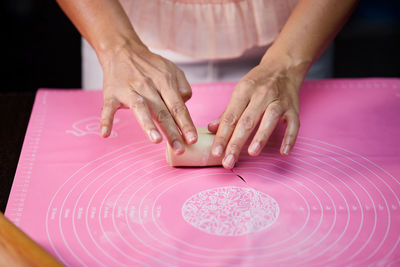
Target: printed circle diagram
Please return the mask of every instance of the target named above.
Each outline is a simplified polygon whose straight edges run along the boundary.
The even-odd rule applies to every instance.
[[[182,207],[182,215],[185,221],[186,221],[198,229],[210,234],[226,236],[235,236],[262,231],[272,225],[276,220],[279,214],[279,207],[277,202],[269,196],[263,193],[253,189],[238,187],[219,187],[200,192],[187,200]]]
[[[340,265],[353,266],[397,266],[400,262],[400,230],[398,226],[400,219],[400,185],[398,179],[372,161],[363,156],[326,142],[299,136],[291,157],[284,158],[277,156],[279,148],[274,146],[266,150],[258,157],[250,157],[244,152],[233,173],[222,168],[171,168],[165,162],[163,148],[154,149],[153,145],[146,142],[138,142],[118,148],[89,162],[69,176],[53,195],[47,211],[46,228],[49,250],[68,266],[238,266],[266,266],[332,266]],[[240,174],[247,182],[240,180],[236,174]]]

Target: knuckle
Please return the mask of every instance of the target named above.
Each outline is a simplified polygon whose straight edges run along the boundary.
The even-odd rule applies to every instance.
[[[262,135],[260,136],[256,139],[254,140],[259,143],[261,147],[265,146],[267,142],[267,137],[266,139],[265,135]]]
[[[261,146],[264,146],[267,142],[267,135],[265,133],[261,133],[255,140],[260,143]]]
[[[286,136],[287,144],[292,145],[294,145],[296,139],[296,135],[292,134],[289,134]]]
[[[281,90],[284,89],[279,85],[280,84],[272,81],[271,81],[272,82],[267,85],[268,89],[268,92],[271,97],[279,97],[280,95]]]
[[[171,109],[171,113],[173,117],[179,116],[180,115],[186,112],[187,110],[186,106],[182,103],[176,103],[172,105]]]
[[[274,118],[275,118],[275,119],[280,117],[282,113],[282,109],[280,105],[279,105],[276,100],[275,102],[271,103],[269,106],[269,111],[268,111],[270,116]]]
[[[180,128],[182,133],[186,134],[186,133],[195,131],[194,127],[191,126],[191,125],[185,124],[187,125],[184,125]]]
[[[167,71],[164,71],[162,75],[164,79],[164,80],[169,81],[171,81],[173,79],[173,75],[170,71],[166,70]]]
[[[222,122],[225,123],[227,125],[232,126],[236,125],[238,119],[236,115],[232,113],[227,113],[224,117],[223,115]]]
[[[149,77],[145,76],[140,76],[142,77],[138,77],[133,81],[131,83],[131,87],[135,90],[139,90],[139,91],[146,87],[150,84],[151,80]]]
[[[230,153],[234,154],[238,154],[240,151],[240,145],[236,143],[233,143],[229,145],[229,149]]]
[[[111,127],[113,123],[113,118],[111,117],[103,117],[100,122],[101,127],[102,126]]]
[[[139,80],[135,80],[130,83],[130,87],[132,90],[141,91],[145,86],[145,84],[143,80],[141,79]]]
[[[109,113],[113,114],[115,111],[121,107],[121,103],[116,99],[112,97],[110,98],[105,98],[104,101],[102,108],[102,111],[103,115],[109,114]]]
[[[106,107],[111,107],[115,106],[115,105],[117,101],[117,100],[112,97],[106,97],[105,99],[104,97],[104,102],[103,106]]]
[[[250,89],[255,87],[256,85],[256,81],[252,79],[248,78],[243,80],[238,83],[237,88],[238,90],[242,90],[246,91]]]
[[[254,121],[252,117],[248,115],[247,115],[242,118],[240,123],[242,127],[246,130],[250,130],[253,129],[254,123]]]
[[[215,144],[221,144],[224,148],[227,143],[227,141],[226,137],[222,136],[220,136],[216,135],[214,140]]]
[[[300,128],[300,122],[299,113],[295,110],[290,110],[288,111],[287,111],[285,115],[286,115],[286,120],[290,120],[290,123],[294,125],[296,128]]]
[[[133,100],[133,101],[130,108],[134,110],[136,110],[141,108],[145,105],[145,101],[143,97],[141,96],[140,96]]]
[[[162,123],[168,120],[169,114],[169,112],[165,109],[161,109],[157,114],[156,119],[158,123]]]
[[[266,143],[270,136],[270,134],[271,130],[269,129],[262,129],[259,134],[258,136],[257,134],[257,140],[261,142],[259,143]]]

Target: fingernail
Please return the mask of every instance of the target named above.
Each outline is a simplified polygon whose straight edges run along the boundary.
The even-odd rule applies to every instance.
[[[211,122],[210,121],[209,125],[212,126],[216,125],[218,122],[218,120],[215,120]]]
[[[193,132],[189,132],[187,133],[186,134],[186,138],[189,144],[191,144],[195,142],[197,138],[196,134]]]
[[[184,87],[181,87],[178,89],[181,94],[187,94],[191,91],[189,89]]]
[[[258,153],[258,152],[260,148],[260,143],[258,142],[256,142],[252,144],[249,149],[250,153],[254,154]]]
[[[149,136],[150,134],[150,136],[152,142],[156,142],[160,140],[161,140],[162,137],[161,136],[158,132],[159,131],[153,130],[151,130]]]
[[[290,149],[290,145],[285,145],[283,152],[285,155],[289,155]]]
[[[223,161],[223,165],[228,168],[233,168],[235,162],[234,161],[234,156],[231,154],[230,154],[226,156]]]
[[[213,152],[214,155],[219,157],[221,156],[223,152],[223,148],[222,145],[217,145]]]
[[[172,145],[172,147],[175,152],[175,153],[179,154],[184,152],[184,148],[182,143],[180,141],[176,140],[175,140]]]
[[[101,133],[102,137],[105,137],[107,133],[107,127],[105,126],[104,125],[101,129]]]

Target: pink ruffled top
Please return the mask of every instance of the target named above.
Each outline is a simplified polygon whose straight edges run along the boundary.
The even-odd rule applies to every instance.
[[[120,0],[130,19],[135,30],[146,45],[157,50],[169,50],[199,60],[235,58],[239,56],[248,49],[257,46],[266,46],[273,42],[279,33],[298,0]]]

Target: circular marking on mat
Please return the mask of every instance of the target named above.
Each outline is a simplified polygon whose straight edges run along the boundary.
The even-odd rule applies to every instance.
[[[400,229],[396,227],[400,209],[400,180],[363,156],[329,143],[300,136],[290,158],[279,158],[279,143],[273,144],[257,157],[249,157],[245,151],[235,171],[247,179],[247,186],[233,172],[220,168],[180,169],[166,165],[162,147],[156,149],[144,141],[126,145],[92,160],[65,179],[53,196],[46,214],[46,231],[52,252],[67,266],[85,265],[92,266],[172,266],[180,265],[201,266],[227,266],[239,262],[255,266],[309,266],[334,266],[338,265],[355,266],[396,265],[400,254]],[[246,230],[236,230],[235,235],[216,235],[197,229],[184,218],[183,207],[204,192],[216,191],[220,195],[222,188],[239,191],[244,195],[250,190],[258,192],[262,196],[272,196],[277,204],[275,221],[265,228],[252,226],[246,237]],[[261,208],[263,201],[245,201]],[[236,207],[241,206],[231,198],[218,201],[233,202]],[[211,203],[216,199],[208,198]]]
[[[221,236],[236,236],[263,231],[275,223],[279,215],[279,205],[273,198],[266,194],[251,188],[237,187],[230,186],[228,187],[221,187],[205,190],[198,193],[189,198],[182,206],[182,215],[184,220],[196,228],[206,233]]]

